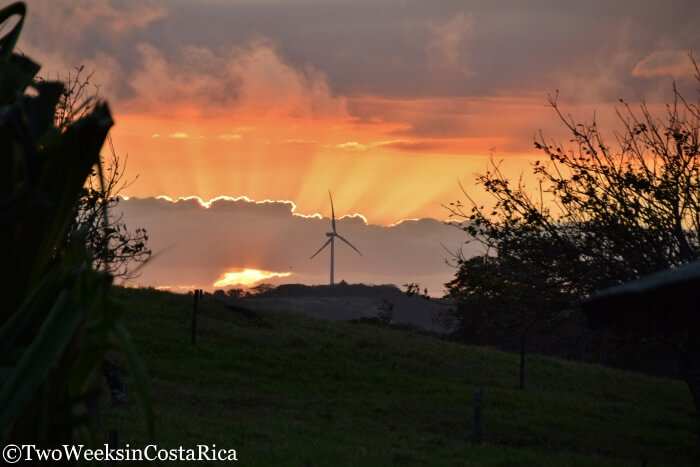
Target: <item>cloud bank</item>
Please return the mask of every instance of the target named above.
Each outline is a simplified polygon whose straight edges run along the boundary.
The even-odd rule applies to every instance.
[[[289,277],[269,279],[273,283],[292,283],[323,284],[329,281],[329,251],[325,250],[313,259],[309,258],[327,239],[325,233],[330,230],[330,219],[317,216],[296,216],[291,202],[259,202],[224,199],[214,200],[206,206],[196,199],[174,201],[153,198],[120,200],[114,214],[122,213],[128,228],[145,227],[150,235],[149,244],[157,256],[143,268],[137,284],[170,287],[175,290],[197,287],[213,290],[215,282],[230,272],[238,272],[247,268],[280,273],[292,272]],[[467,235],[457,228],[432,219],[410,220],[388,227],[366,224],[361,217],[345,217],[337,220],[337,231],[362,251],[361,257],[340,241],[336,243],[335,280],[376,284],[418,282],[436,296],[443,291],[443,285],[450,280],[455,270],[444,262],[451,256],[445,248],[451,251],[464,247],[466,253],[477,251],[475,246],[463,246]]]

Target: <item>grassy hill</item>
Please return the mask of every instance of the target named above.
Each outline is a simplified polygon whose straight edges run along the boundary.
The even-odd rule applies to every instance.
[[[537,356],[528,357],[526,390],[518,389],[518,356],[483,348],[468,347],[410,331],[341,322],[322,321],[295,314],[263,312],[260,320],[250,320],[229,310],[210,296],[205,296],[198,315],[199,332],[196,345],[189,345],[189,327],[192,297],[151,290],[117,289],[116,293],[126,309],[126,321],[149,372],[156,415],[156,442],[163,447],[192,447],[202,443],[237,449],[239,465],[312,466],[351,465],[576,465],[689,465],[697,462],[698,447],[693,402],[683,382]],[[149,444],[133,390],[126,405],[109,408],[102,416],[103,430],[118,429],[120,442],[138,446]],[[481,385],[484,392],[483,426],[484,444],[471,445],[473,391]]]
[[[428,300],[418,295],[409,296],[394,285],[379,285],[349,284],[342,282],[333,286],[325,285],[310,286],[299,284],[283,284],[269,291],[237,300],[240,306],[253,310],[273,310],[301,313],[311,317],[335,321],[347,321],[355,319],[376,317],[386,305],[391,307],[392,323],[404,323],[433,332],[447,333],[449,329],[433,320],[434,316],[450,308],[452,302],[442,299],[434,299]]]

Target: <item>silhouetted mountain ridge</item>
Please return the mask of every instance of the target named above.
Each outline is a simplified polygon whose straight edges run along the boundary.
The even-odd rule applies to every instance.
[[[281,284],[275,288],[257,295],[259,297],[298,297],[302,296],[331,297],[351,296],[377,298],[388,298],[394,296],[404,296],[405,294],[396,285],[390,284],[375,285],[359,284],[352,284],[342,281],[339,284],[330,285]]]

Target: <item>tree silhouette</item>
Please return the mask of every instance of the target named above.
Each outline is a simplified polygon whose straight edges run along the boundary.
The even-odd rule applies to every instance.
[[[643,101],[636,110],[622,99],[617,112],[620,126],[614,133],[614,144],[609,144],[596,122],[579,123],[562,111],[554,94],[548,102],[572,138],[569,145],[550,141],[540,132],[534,145],[548,157],[547,163],[533,162],[532,171],[538,181],[538,189],[529,193],[522,180],[508,181],[493,158],[487,173],[477,176],[477,182],[494,198],[494,207],[488,210],[478,205],[465,193],[468,201],[452,203],[447,207],[473,240],[485,245],[490,256],[479,261],[457,256],[458,271],[454,280],[447,284],[449,294],[458,304],[451,316],[459,323],[475,323],[474,314],[488,302],[490,313],[505,313],[519,332],[536,327],[550,329],[581,315],[571,311],[579,300],[596,290],[689,262],[700,256],[700,157],[698,152],[700,112],[698,104],[685,99],[674,83],[672,99],[662,116],[656,116]],[[694,81],[700,85],[700,72],[691,54],[690,59],[695,67]],[[491,321],[502,321],[504,317],[491,316]]]
[[[128,229],[122,216],[112,214],[119,201],[118,194],[132,184],[135,180],[126,180],[124,176],[129,156],[120,156],[114,146],[111,135],[108,135],[106,149],[101,157],[101,173],[96,169],[92,170],[84,186],[75,207],[75,218],[68,235],[74,235],[80,231],[86,231],[85,240],[93,256],[93,263],[96,268],[106,270],[114,276],[124,279],[132,279],[138,276],[138,265],[147,261],[151,255],[151,251],[148,247],[148,234],[145,228]],[[63,80],[64,89],[57,104],[54,120],[57,128],[65,129],[74,122],[90,114],[99,100],[99,87],[92,83],[93,73],[85,74],[84,66],[79,66]]]

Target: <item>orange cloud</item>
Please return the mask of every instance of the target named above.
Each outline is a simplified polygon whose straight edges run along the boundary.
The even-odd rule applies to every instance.
[[[648,78],[658,76],[670,76],[676,78],[692,76],[695,71],[687,52],[675,50],[668,50],[664,51],[656,51],[650,54],[638,62],[632,71],[633,76]]]
[[[129,173],[139,174],[139,180],[123,193],[130,196],[166,195],[173,199],[195,195],[203,199],[212,199],[221,196],[293,200],[300,215],[328,214],[327,189],[344,202],[347,212],[361,213],[373,223],[390,224],[406,218],[428,217],[443,218],[448,214],[442,206],[460,197],[457,179],[469,186],[475,173],[485,171],[490,148],[496,147],[498,156],[507,158],[515,176],[529,171],[528,163],[541,155],[530,149],[539,122],[548,136],[559,136],[556,118],[540,99],[515,98],[450,100],[446,98],[404,100],[365,96],[348,100],[359,118],[352,120],[341,117],[268,116],[246,111],[224,115],[180,117],[188,110],[175,111],[173,116],[122,114],[113,132],[118,151],[129,151]],[[174,135],[179,133],[202,136],[198,138],[155,138],[151,135]],[[484,196],[476,189],[471,194],[480,199]]]
[[[368,147],[367,146],[356,141],[351,141],[347,142],[341,143],[334,145],[334,147],[344,150],[353,151],[364,151],[368,149]]]
[[[480,188],[469,188],[474,172],[484,172],[491,147],[513,176],[529,173],[528,162],[540,156],[532,147],[533,137],[541,128],[546,136],[565,142],[569,140],[555,114],[546,105],[546,92],[560,88],[565,111],[579,120],[590,119],[596,109],[599,127],[611,128],[607,102],[655,90],[658,80],[640,80],[633,77],[676,76],[688,71],[688,58],[680,51],[697,30],[691,17],[676,9],[677,21],[649,24],[650,10],[618,6],[603,10],[579,1],[576,8],[552,1],[551,13],[565,28],[542,28],[541,12],[523,3],[504,13],[497,5],[464,11],[459,2],[438,2],[427,11],[421,2],[409,2],[398,10],[374,1],[358,7],[352,22],[334,6],[320,8],[313,2],[281,2],[272,9],[252,2],[179,2],[127,0],[32,0],[19,47],[46,67],[51,76],[81,64],[96,72],[91,81],[110,102],[117,123],[113,134],[118,153],[130,155],[127,176],[139,175],[139,180],[125,190],[125,195],[216,198],[223,196],[293,200],[296,215],[329,215],[326,192],[330,187],[339,202],[340,213],[360,213],[374,223],[385,225],[416,217],[442,218],[447,214],[441,205],[460,197],[459,178],[477,200],[484,199]],[[580,18],[596,22],[599,33],[591,35],[588,23],[576,23]],[[663,44],[664,49],[649,54],[649,44]]]
[[[220,139],[226,141],[234,141],[239,140],[242,138],[242,134],[222,134],[217,137]]]
[[[85,38],[86,31],[99,30],[100,40],[86,42],[100,42],[105,39],[114,44],[122,44],[125,38],[136,30],[144,30],[157,21],[167,18],[170,13],[164,1],[123,0],[118,2],[107,0],[72,0],[68,3],[54,0],[32,0],[29,5],[26,25],[20,38],[19,49],[41,65],[41,76],[54,79],[58,76],[63,79],[65,75],[76,67],[83,65],[87,73],[94,73],[90,84],[100,86],[100,96],[111,98],[113,104],[116,90],[126,81],[127,76],[122,65],[114,54],[104,50],[97,50],[90,54],[85,54],[82,49],[86,43]]]
[[[151,45],[143,43],[136,47],[143,66],[129,78],[128,83],[135,93],[133,97],[121,103],[120,107],[123,111],[167,115],[173,115],[173,111],[180,115],[199,116],[226,113],[300,117],[305,118],[349,118],[344,97],[335,95],[332,91],[325,75],[309,64],[298,69],[281,56],[273,42],[267,39],[256,39],[239,46],[229,47],[216,52],[206,47],[185,46],[169,57]]]

